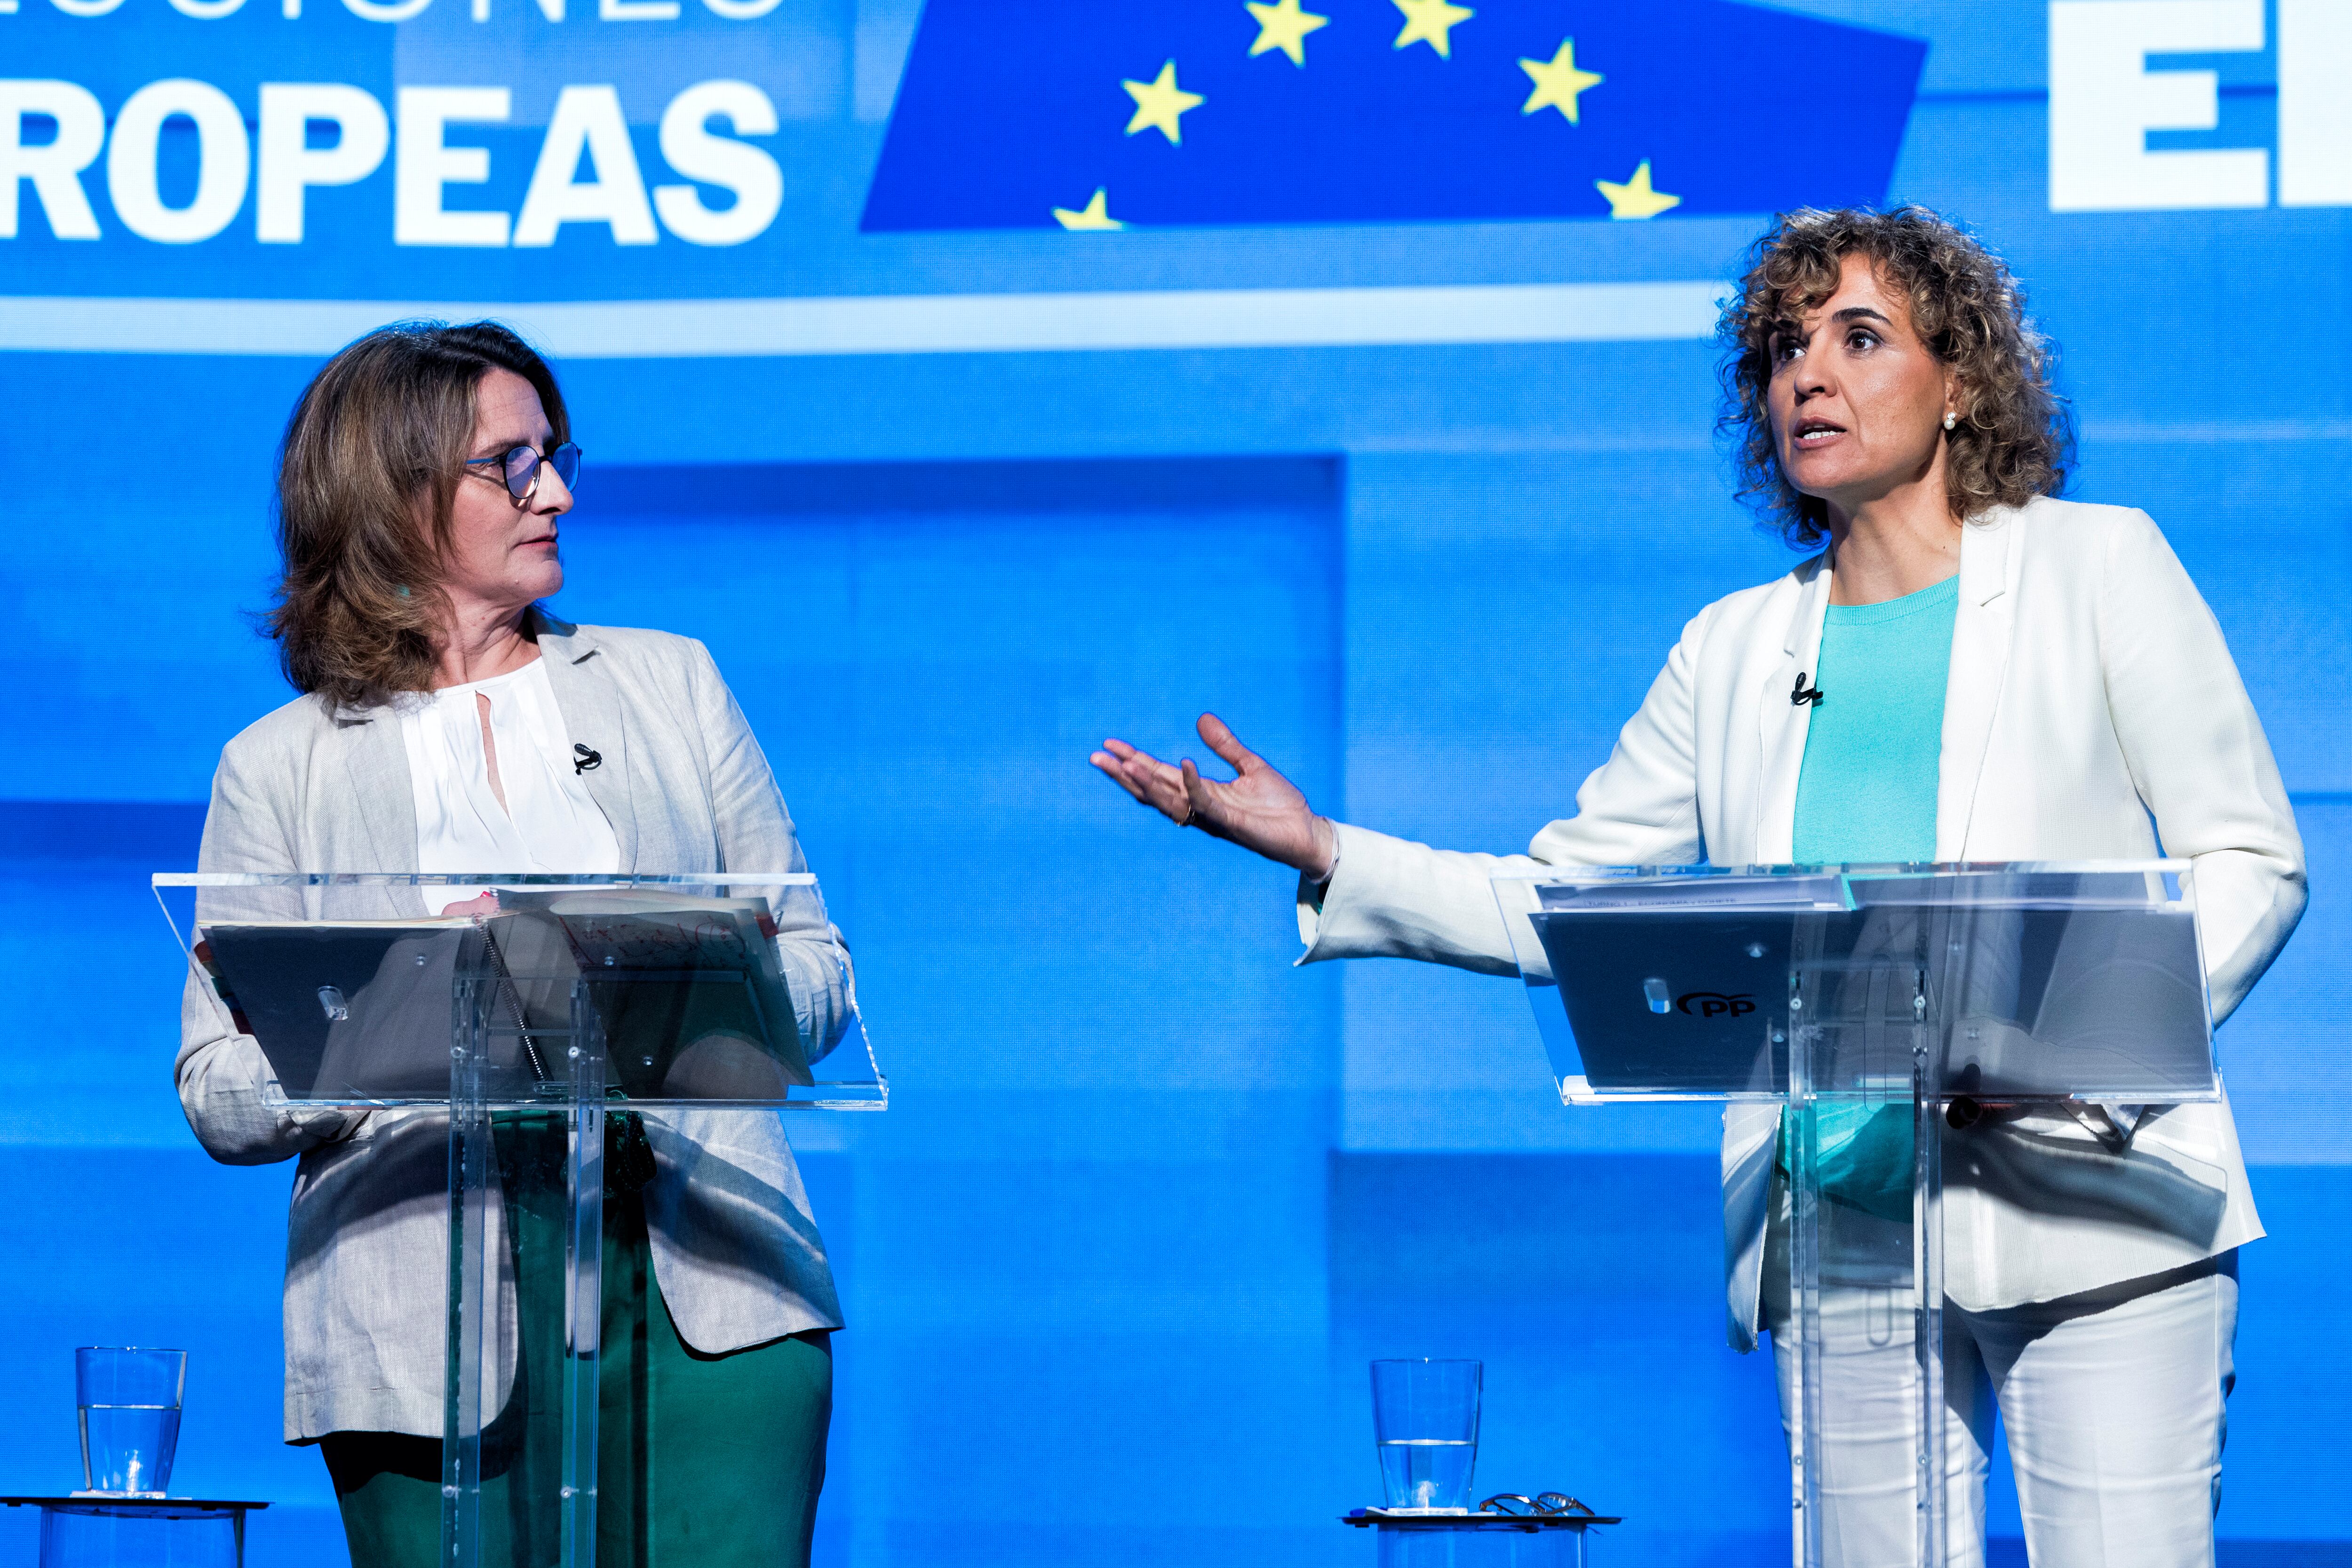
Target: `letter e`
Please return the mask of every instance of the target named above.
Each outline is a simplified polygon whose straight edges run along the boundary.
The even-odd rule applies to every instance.
[[[397,96],[394,240],[400,246],[499,247],[508,244],[509,214],[496,211],[446,211],[443,205],[444,189],[450,184],[484,184],[490,174],[488,148],[446,146],[446,127],[452,122],[500,122],[510,115],[511,94],[507,88],[402,87]]]
[[[2053,0],[2049,12],[2049,208],[2055,212],[2263,207],[2268,201],[2268,153],[2263,149],[2147,151],[2145,133],[2151,130],[2212,130],[2218,125],[2218,75],[2211,70],[2147,70],[2147,54],[2261,50],[2264,41],[2263,0]]]

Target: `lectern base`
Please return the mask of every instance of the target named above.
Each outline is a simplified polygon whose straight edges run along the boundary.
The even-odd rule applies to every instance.
[[[683,1342],[660,1295],[639,1194],[607,1192],[604,1201],[593,1466],[597,1483],[593,1562],[607,1568],[670,1563],[685,1557],[726,1559],[730,1531],[770,1552],[778,1542],[809,1543],[822,1479],[831,1400],[831,1358],[823,1342],[793,1338],[710,1355]],[[506,1225],[515,1256],[520,1338],[517,1380],[506,1407],[481,1430],[478,1560],[504,1568],[554,1568],[572,1561],[556,1498],[565,1434],[563,1315],[568,1219],[562,1184],[566,1119],[543,1113],[499,1113],[494,1119]],[[439,1532],[442,1511],[442,1438],[373,1433],[331,1435],[322,1444],[356,1555],[371,1542],[406,1544]]]
[[[1986,1107],[2174,1106],[2220,1100],[2191,866],[2183,860],[1872,867],[1516,868],[1495,879],[1496,896],[1565,1099],[1781,1100],[1780,1154],[1764,1282],[1791,1457],[1795,1559],[1801,1568],[1934,1568],[1978,1560],[1995,1313],[1954,1338],[1946,1276],[1946,1144],[1970,1174],[2000,1163],[2016,1192],[1999,1210],[1980,1190],[1968,1211],[1971,1284],[2003,1247],[2027,1265],[2066,1234],[2059,1216],[2098,1215],[2116,1232],[2193,1226],[2123,1202],[2123,1155],[2092,1140],[2046,1147],[2029,1133],[1979,1128]],[[2158,1339],[2140,1329],[2106,1364],[2040,1402],[2020,1394],[2020,1358],[1995,1371],[2016,1447],[2027,1409],[2047,1435],[2050,1473],[2088,1476],[2086,1513],[2143,1520],[2164,1478],[2137,1486],[2113,1472],[2114,1456],[2144,1448],[2147,1432],[2220,1430],[2210,1332],[2198,1354],[2211,1425],[2166,1410],[2118,1441],[2064,1412],[2130,1410],[2111,1390],[2147,1391]],[[1727,1121],[1727,1171],[1773,1158],[1767,1121],[1745,1107]],[[2167,1204],[2227,1205],[2227,1173],[2168,1167]],[[2174,1493],[2193,1504],[2184,1537],[2203,1552],[2211,1529],[2201,1460],[2192,1456]],[[2045,1337],[2032,1360],[2056,1362]]]

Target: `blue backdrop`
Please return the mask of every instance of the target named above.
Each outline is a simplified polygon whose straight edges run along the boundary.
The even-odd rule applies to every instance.
[[[1790,563],[1734,506],[1712,433],[1711,298],[1777,202],[1916,198],[1977,225],[2026,279],[2083,427],[2078,497],[2147,508],[2211,600],[2269,729],[2311,853],[2311,912],[2221,1045],[2269,1238],[2249,1248],[2227,1475],[2225,1563],[2352,1563],[2342,1316],[2352,1053],[2339,977],[2352,926],[2352,510],[2347,502],[2352,32],[2322,0],[1626,6],[1494,0],[1439,28],[1395,0],[1320,0],[1293,57],[1240,2],[1004,8],[902,0],[0,0],[0,631],[12,671],[0,767],[0,978],[17,1012],[0,1066],[1,1490],[59,1489],[76,1479],[69,1348],[92,1342],[187,1344],[191,1401],[176,1486],[278,1500],[252,1537],[258,1563],[340,1562],[330,1493],[314,1455],[280,1447],[277,1292],[289,1169],[215,1168],[192,1145],[169,1087],[179,970],[145,874],[187,864],[220,743],[288,695],[247,615],[268,602],[271,448],[291,400],[326,352],[391,316],[497,310],[555,353],[588,457],[560,611],[705,638],[757,725],[854,949],[892,1110],[792,1123],[848,1310],[819,1558],[828,1563],[1367,1562],[1370,1546],[1331,1521],[1376,1490],[1363,1362],[1384,1353],[1486,1359],[1485,1489],[1563,1489],[1626,1516],[1611,1561],[1716,1564],[1786,1560],[1786,1479],[1767,1363],[1721,1346],[1713,1116],[1702,1108],[1559,1109],[1517,986],[1400,964],[1297,971],[1288,878],[1146,817],[1084,763],[1106,733],[1176,752],[1211,705],[1334,813],[1446,845],[1510,849],[1570,805],[1690,612]],[[0,1518],[0,1555],[29,1550],[22,1516]]]

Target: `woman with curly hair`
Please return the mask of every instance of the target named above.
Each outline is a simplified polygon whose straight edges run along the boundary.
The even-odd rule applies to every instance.
[[[2229,1016],[2290,936],[2305,904],[2304,853],[2274,761],[2217,624],[2154,523],[2139,510],[2058,500],[2071,453],[2067,420],[2015,279],[1976,238],[1925,208],[1788,214],[1760,238],[1721,320],[1723,430],[1736,441],[1742,491],[1796,545],[1823,548],[1783,576],[1711,604],[1690,621],[1611,755],[1521,858],[1448,852],[1328,819],[1212,714],[1198,731],[1239,776],[1217,783],[1111,739],[1091,760],[1140,803],[1298,870],[1304,960],[1399,956],[1507,975],[1517,971],[1489,877],[1521,867],[2191,858],[2214,1020]],[[2235,1247],[2262,1236],[2227,1102],[2168,1106],[1991,1109],[1946,1134],[1948,1562],[1981,1563],[1983,1488],[1995,1409],[2007,1427],[2030,1553],[2036,1563],[2199,1568],[2210,1563],[2236,1314]],[[1825,1452],[1823,1534],[1832,1563],[1913,1562],[1907,1336],[1870,1331],[1870,1290],[1824,1291],[1824,1352],[1846,1359],[1844,1429],[1861,1433],[1876,1405],[1883,1440]],[[1728,1110],[1722,1162],[1730,1339],[1743,1352],[1772,1331],[1786,1413],[1792,1406],[1786,1179],[1774,1107]],[[1843,1169],[1888,1173],[1907,1199],[1908,1110],[1848,1130]],[[1868,1215],[1872,1192],[1832,1193]]]

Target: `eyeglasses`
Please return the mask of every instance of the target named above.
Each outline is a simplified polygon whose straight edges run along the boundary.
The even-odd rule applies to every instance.
[[[1597,1519],[1596,1511],[1580,1500],[1559,1492],[1544,1492],[1533,1498],[1519,1494],[1502,1494],[1487,1499],[1479,1505],[1478,1513],[1498,1513],[1513,1517],[1548,1517],[1566,1515]]]
[[[494,457],[466,460],[467,468],[497,468],[509,495],[519,503],[530,500],[537,489],[541,464],[551,466],[568,489],[575,489],[583,457],[578,445],[567,441],[544,455],[528,444],[519,444]]]

